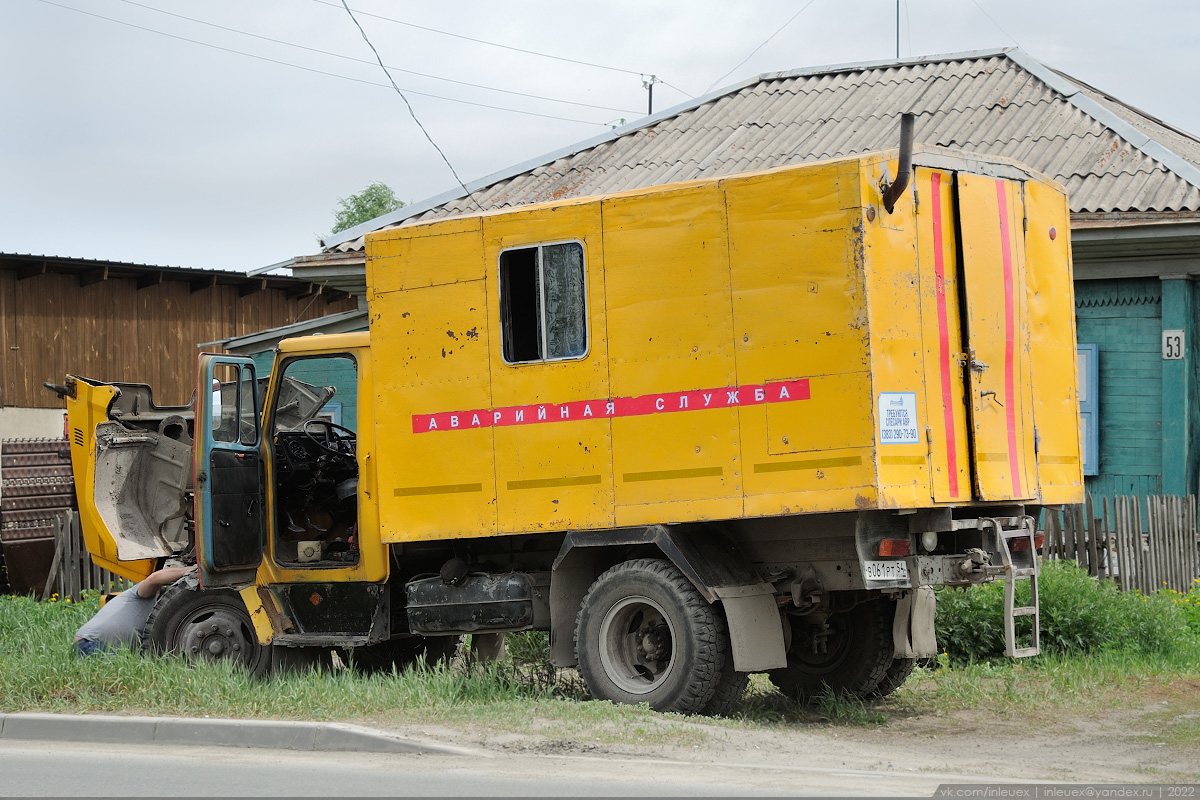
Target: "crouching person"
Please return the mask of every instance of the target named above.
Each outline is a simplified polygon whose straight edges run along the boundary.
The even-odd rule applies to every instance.
[[[139,646],[141,634],[160,590],[183,577],[192,567],[166,567],[151,574],[142,581],[111,599],[101,607],[100,611],[77,631],[74,640],[75,651],[82,656],[90,656],[121,647],[134,648]]]

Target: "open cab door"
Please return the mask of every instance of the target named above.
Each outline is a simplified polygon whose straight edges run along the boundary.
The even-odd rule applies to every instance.
[[[255,367],[250,359],[201,353],[199,360],[195,413],[195,517],[196,551],[200,583],[203,588],[242,586],[252,583],[263,556],[263,480],[260,453],[261,432],[256,393]]]

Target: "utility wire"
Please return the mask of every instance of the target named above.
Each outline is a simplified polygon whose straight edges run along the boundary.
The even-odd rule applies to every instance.
[[[658,83],[660,83],[681,93],[686,97],[690,98],[694,96],[690,93],[661,79],[658,79]]]
[[[326,76],[362,84],[384,88],[391,88],[388,84],[362,79],[292,63],[218,45],[158,30],[76,8],[48,0],[37,0],[42,3],[147,32],[233,54]],[[606,123],[571,118],[499,106],[412,90],[407,90],[410,94],[488,109],[542,118],[603,127]]]
[[[906,32],[906,37],[908,48],[910,59],[913,54],[911,42],[911,25],[909,13],[909,2],[906,0],[903,4],[904,8]]]
[[[972,2],[992,23],[998,29],[1014,43],[1019,47],[1022,45],[1010,34],[989,14],[977,0],[972,0]]]
[[[480,211],[484,211],[482,206],[471,194],[449,160],[419,120],[407,98],[394,81],[376,49],[349,7],[345,0],[341,0],[342,5],[360,32],[361,36],[373,53],[396,93],[401,97],[414,121],[429,142],[439,154],[464,192],[466,197],[470,199]]]
[[[175,13],[131,0],[119,0],[127,4],[179,19],[233,33],[306,51],[321,54],[357,63],[375,65],[374,61],[359,58],[257,34]],[[388,65],[390,70],[454,84],[528,98],[601,110],[634,113],[628,109],[617,108],[578,102],[504,89],[448,78]]]
[[[714,88],[727,77],[733,73],[748,61],[760,50],[787,27],[801,14],[817,0],[810,0],[772,34],[752,51],[749,55],[730,70],[712,83],[705,91],[706,94]]]
[[[371,17],[401,25],[455,38],[540,57],[617,72],[645,77],[652,73],[646,72],[641,72],[534,51],[458,34],[368,12],[357,10],[360,15]],[[338,8],[338,3],[328,0],[313,0],[313,2]]]

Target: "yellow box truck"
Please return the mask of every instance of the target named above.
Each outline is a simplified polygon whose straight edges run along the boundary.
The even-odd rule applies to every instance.
[[[903,682],[916,658],[935,654],[932,587],[1037,577],[1034,517],[1042,506],[1080,502],[1082,490],[1068,206],[1062,187],[1013,161],[933,148],[895,151],[410,224],[366,237],[369,332],[284,340],[265,378],[244,357],[202,355],[192,406],[158,408],[148,387],[70,377],[66,385],[75,477],[86,544],[96,563],[136,580],[166,560],[198,564],[198,576],[163,595],[145,634],[160,647],[267,668],[278,655],[339,646],[360,662],[384,666],[442,654],[463,634],[548,630],[554,665],[576,666],[595,697],[683,712],[718,713],[736,702],[750,673],[767,671],[782,690],[802,698],[827,688],[860,696],[884,694]],[[1010,592],[1004,623],[1012,655],[1036,652],[1036,605],[1015,606]],[[1034,641],[1014,637],[1013,617],[1034,616]]]

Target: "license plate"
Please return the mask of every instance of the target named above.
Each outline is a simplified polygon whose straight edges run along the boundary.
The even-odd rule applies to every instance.
[[[887,561],[865,561],[865,576],[867,580],[900,580],[907,581],[909,577],[907,562],[903,560],[891,560]]]

